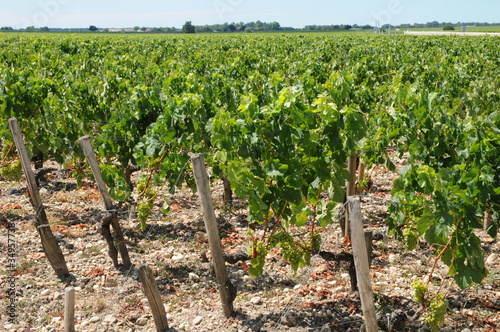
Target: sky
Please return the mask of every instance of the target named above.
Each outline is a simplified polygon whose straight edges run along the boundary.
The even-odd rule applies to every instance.
[[[0,0],[0,26],[9,26],[17,29],[29,26],[57,28],[83,28],[94,25],[100,28],[153,27],[181,27],[187,20],[197,25],[258,21],[267,22],[276,21],[287,27],[302,28],[307,25],[355,24],[362,25],[369,24],[373,26],[387,24],[397,25],[404,23],[424,23],[432,21],[445,22],[500,22],[500,0],[319,0],[296,1],[290,0],[186,0],[182,1],[162,0]]]

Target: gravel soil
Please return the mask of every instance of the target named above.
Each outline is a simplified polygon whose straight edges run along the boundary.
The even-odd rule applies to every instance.
[[[259,278],[250,278],[244,263],[226,264],[230,279],[237,289],[233,317],[226,319],[223,315],[216,283],[207,260],[208,245],[197,195],[187,188],[168,196],[171,206],[169,214],[160,213],[161,202],[157,203],[145,232],[141,232],[132,204],[122,204],[119,215],[132,263],[136,266],[146,264],[152,269],[162,297],[171,331],[362,331],[363,317],[358,293],[351,290],[347,263],[326,261],[318,255],[313,256],[310,267],[299,269],[295,274],[281,255],[279,249],[273,250],[267,258],[265,273]],[[75,315],[76,331],[88,332],[119,331],[156,331],[152,314],[135,268],[116,269],[108,255],[106,242],[98,231],[99,222],[104,215],[104,207],[96,186],[88,181],[79,189],[72,178],[53,171],[41,185],[40,190],[52,230],[60,245],[73,278],[66,281],[59,280],[50,266],[41,247],[40,239],[33,224],[35,213],[27,197],[25,181],[13,182],[0,178],[0,326],[2,331],[64,331],[64,307],[65,287],[72,286],[76,291]],[[375,304],[382,331],[428,331],[421,319],[410,319],[420,308],[413,298],[412,282],[425,276],[434,262],[433,252],[423,243],[417,250],[406,252],[402,243],[387,235],[386,217],[394,174],[381,167],[371,170],[373,186],[369,196],[361,198],[365,227],[374,231],[373,254],[371,262],[371,273]],[[431,284],[435,291],[443,281],[447,291],[448,313],[442,331],[500,331],[500,244],[483,232],[478,232],[483,244],[489,275],[483,284],[460,290],[450,281],[445,267],[438,263]],[[226,252],[247,251],[249,233],[244,202],[237,201],[231,212],[222,212],[222,184],[214,181],[212,193],[220,227],[223,247]],[[322,231],[322,249],[333,253],[352,252],[341,234],[340,227],[336,224]],[[8,237],[15,239],[15,268],[11,270],[8,251]],[[17,318],[12,324],[7,313],[13,299]],[[15,230],[8,231],[8,225],[15,225]],[[9,296],[13,290],[16,297]]]

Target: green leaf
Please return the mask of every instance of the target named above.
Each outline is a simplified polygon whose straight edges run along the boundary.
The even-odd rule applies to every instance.
[[[161,211],[164,214],[168,214],[170,211],[170,202],[166,199],[165,199],[162,206]]]
[[[294,214],[293,215],[291,221],[291,223],[299,227],[304,226],[307,222],[309,220],[309,216],[312,215],[312,211],[305,203],[298,206],[293,207]]]
[[[324,228],[325,227],[330,224],[334,223],[337,217],[336,206],[337,204],[334,202],[328,202],[325,207],[321,210],[321,214],[317,217],[319,225]]]
[[[335,202],[339,203],[343,203],[345,199],[346,192],[344,188],[337,184],[332,186],[330,191],[329,194],[329,199]]]
[[[419,235],[421,235],[425,234],[430,227],[433,226],[436,222],[436,217],[433,213],[429,212],[428,212],[418,219],[416,227],[417,230]]]
[[[268,172],[267,171],[267,176],[272,177],[283,176],[284,174],[277,170],[273,170]]]

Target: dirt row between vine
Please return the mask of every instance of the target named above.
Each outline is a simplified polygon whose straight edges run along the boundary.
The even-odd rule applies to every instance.
[[[265,273],[259,278],[250,278],[244,264],[228,264],[229,277],[238,289],[234,305],[237,313],[230,319],[224,319],[215,281],[206,258],[208,247],[203,235],[204,227],[197,195],[186,188],[168,196],[172,207],[168,215],[161,213],[158,201],[145,233],[141,232],[132,204],[124,204],[120,209],[120,222],[123,227],[132,263],[136,265],[145,263],[152,269],[159,287],[172,331],[359,331],[362,324],[362,313],[358,293],[351,292],[347,266],[343,263],[327,262],[317,255],[313,256],[311,266],[300,269],[294,274],[278,249],[271,251],[267,259]],[[26,193],[25,181],[12,182],[0,178],[0,267],[0,324],[4,331],[63,331],[65,287],[72,286],[76,288],[76,330],[84,332],[119,331],[154,331],[154,321],[135,269],[117,271],[108,256],[106,243],[98,232],[98,225],[104,209],[98,190],[93,183],[87,182],[78,189],[73,179],[62,177],[55,171],[40,188],[53,231],[61,247],[74,280],[64,283],[59,281],[45,258],[33,221],[35,216]],[[421,321],[409,322],[406,318],[420,308],[413,298],[411,283],[426,274],[434,260],[432,253],[425,244],[413,252],[405,252],[401,243],[387,235],[388,200],[395,175],[380,166],[371,172],[374,185],[369,197],[361,198],[365,227],[375,232],[371,273],[377,311],[381,322],[390,321],[392,331],[426,331]],[[449,310],[443,331],[495,331],[500,329],[500,244],[480,231],[490,275],[482,285],[460,290],[452,285],[447,296]],[[244,201],[238,201],[232,212],[224,213],[222,207],[222,186],[217,181],[212,188],[225,251],[247,251],[248,225]],[[17,321],[11,324],[7,312],[12,275],[8,270],[7,240],[9,223],[15,223],[16,258],[15,281]],[[340,235],[340,228],[336,223],[322,232],[322,249],[337,253],[351,251]],[[450,280],[444,267],[438,264],[432,284],[438,285],[442,279]]]

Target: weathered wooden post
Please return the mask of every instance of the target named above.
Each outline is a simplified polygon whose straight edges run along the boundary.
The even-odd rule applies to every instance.
[[[484,228],[485,230],[488,229],[493,222],[493,212],[492,210],[488,210],[484,212],[483,223]]]
[[[364,163],[360,161],[358,168],[357,185],[356,189],[358,194],[362,192],[361,189],[361,185],[364,180],[365,176],[365,165]]]
[[[49,262],[57,275],[60,279],[64,279],[70,276],[64,256],[51,230],[36,182],[35,176],[31,168],[30,159],[16,118],[11,118],[9,121],[10,128],[19,154],[24,174],[28,183],[28,192],[30,196],[30,201],[36,212],[36,218],[34,224],[40,236],[43,250]]]
[[[354,155],[349,156],[347,169],[349,173],[350,177],[348,181],[346,181],[346,201],[350,197],[355,195],[356,187],[356,180],[357,158],[357,154],[352,154]],[[350,210],[349,204],[347,204],[345,210],[345,218],[342,229],[343,235],[349,237],[350,235],[350,224],[349,220]]]
[[[225,317],[228,318],[233,314],[233,302],[236,296],[236,288],[228,278],[221,243],[210,190],[209,180],[202,155],[199,154],[192,157],[193,168],[197,189],[200,199],[204,221],[207,233],[213,262],[221,300]]]
[[[125,268],[129,268],[131,264],[128,252],[123,235],[123,233],[118,220],[118,215],[100,171],[100,169],[95,155],[90,144],[90,138],[86,136],[79,139],[80,144],[88,161],[93,173],[99,190],[103,199],[108,215],[101,220],[100,230],[108,245],[108,253],[113,261],[115,267],[119,268],[118,259],[118,252],[114,243],[115,239]],[[110,230],[110,224],[113,228],[114,232],[114,239]]]
[[[168,329],[168,324],[165,309],[161,299],[161,295],[158,289],[155,279],[151,270],[147,265],[142,264],[137,267],[138,271],[143,288],[145,294],[148,300],[149,305],[152,311],[156,327],[157,332],[166,332]]]
[[[65,289],[65,293],[64,316],[64,332],[75,332],[74,314],[75,298],[75,290],[73,287],[69,287]]]
[[[372,287],[370,276],[370,270],[368,262],[367,251],[365,240],[361,210],[359,199],[358,199],[352,197],[348,199],[348,203],[350,212],[351,230],[351,236],[354,259],[356,270],[357,281],[358,289],[361,301],[366,330],[368,332],[378,332],[377,322],[376,318]]]

